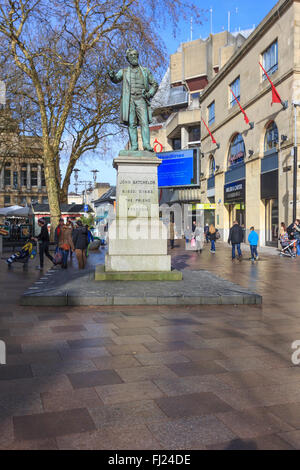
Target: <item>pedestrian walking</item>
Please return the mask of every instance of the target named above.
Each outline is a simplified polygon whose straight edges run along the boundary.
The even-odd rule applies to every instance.
[[[211,241],[211,247],[210,251],[211,253],[215,253],[216,251],[216,238],[217,240],[216,234],[217,232],[215,227],[212,223],[209,228],[209,232],[208,232],[210,243]]]
[[[204,242],[204,231],[203,231],[200,223],[198,223],[198,224],[195,231],[196,249],[196,252],[201,253],[202,253],[203,246]]]
[[[186,245],[186,249],[189,249],[189,244],[193,236],[192,233],[192,231],[188,225],[184,231],[184,236]]]
[[[169,230],[170,244],[172,250],[174,247],[175,231],[175,225],[173,221],[170,221]]]
[[[82,222],[83,221],[79,220],[76,223],[76,227],[72,234],[72,235],[75,251],[76,256],[78,261],[78,265],[79,269],[84,269],[86,264],[86,251],[88,244],[88,232],[85,226],[83,226]]]
[[[58,247],[62,255],[62,261],[61,268],[63,269],[67,269],[67,262],[69,254],[70,251],[74,251],[74,245],[72,237],[72,230],[71,226],[67,224],[63,224],[59,229],[58,240]]]
[[[232,246],[232,260],[234,260],[236,255],[236,250],[237,250],[239,262],[240,261],[242,260],[242,255],[241,248],[240,246],[243,240],[243,232],[242,228],[238,223],[237,221],[234,221],[233,225],[230,229],[228,240],[229,245],[231,242]]]
[[[259,237],[258,233],[256,232],[254,227],[253,226],[250,228],[250,232],[248,237],[248,241],[250,246],[251,254],[251,260],[254,261],[259,259],[257,249]]]
[[[34,240],[38,242],[39,246],[40,265],[35,268],[41,270],[42,270],[44,266],[44,255],[46,255],[50,261],[54,264],[55,264],[54,258],[50,255],[49,250],[49,233],[47,227],[46,220],[42,218],[38,220],[38,225],[41,229],[40,233]]]
[[[209,243],[209,225],[207,224],[205,224],[204,231],[205,238],[207,243]]]

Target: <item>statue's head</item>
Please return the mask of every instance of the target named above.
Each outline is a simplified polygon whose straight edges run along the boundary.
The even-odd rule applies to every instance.
[[[128,48],[126,52],[126,56],[127,60],[131,65],[136,66],[138,65],[139,61],[139,54],[137,50],[133,48]]]

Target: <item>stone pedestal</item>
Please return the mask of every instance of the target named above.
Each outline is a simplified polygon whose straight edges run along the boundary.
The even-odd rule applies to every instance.
[[[154,153],[143,151],[121,151],[113,164],[117,171],[116,204],[116,220],[110,225],[108,237],[109,238],[108,249],[105,262],[105,270],[96,270],[96,280],[122,280],[120,273],[124,274],[123,279],[148,280],[150,275],[154,281],[163,279],[172,280],[181,280],[181,273],[171,271],[171,257],[167,253],[168,234],[167,229],[159,219],[158,183],[157,178],[157,168],[161,162]],[[166,275],[158,275],[158,273]]]

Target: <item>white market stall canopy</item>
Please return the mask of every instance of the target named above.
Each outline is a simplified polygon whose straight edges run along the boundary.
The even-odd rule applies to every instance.
[[[27,217],[31,216],[33,212],[32,211],[31,207],[24,207],[16,205],[14,206],[6,207],[0,209],[0,216],[11,217]]]

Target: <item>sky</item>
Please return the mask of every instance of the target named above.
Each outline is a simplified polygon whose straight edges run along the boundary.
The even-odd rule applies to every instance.
[[[228,13],[230,10],[230,31],[234,32],[239,30],[248,29],[258,25],[273,7],[277,2],[274,0],[253,0],[250,2],[243,0],[208,0],[205,2],[202,0],[196,0],[199,7],[204,10],[202,24],[196,24],[193,20],[193,31],[192,36],[193,40],[200,38],[204,39],[208,37],[211,31],[211,14],[209,10],[212,9],[212,30],[213,34],[223,31],[228,29]],[[85,156],[83,161],[79,162],[76,167],[80,170],[79,180],[92,180],[92,175],[91,170],[96,169],[100,170],[97,176],[97,182],[107,182],[113,185],[116,183],[116,171],[112,167],[112,160],[102,160],[100,154],[98,159],[94,153],[91,157]],[[189,41],[191,37],[191,21],[179,20],[175,39],[171,25],[164,27],[160,34],[166,45],[168,55],[174,53],[182,42]],[[113,150],[116,157],[121,147],[118,143]],[[73,183],[70,190],[74,190]],[[75,182],[72,176],[72,183]],[[83,189],[82,185],[79,190]],[[62,166],[64,171],[64,164]]]

